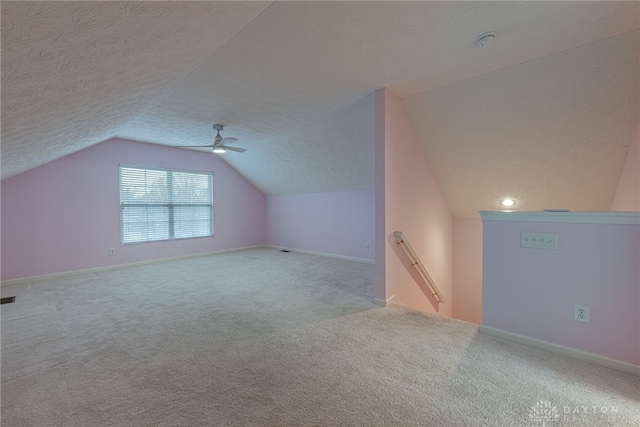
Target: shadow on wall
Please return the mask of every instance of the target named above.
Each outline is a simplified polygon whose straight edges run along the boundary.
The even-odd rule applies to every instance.
[[[419,272],[418,269],[413,266],[410,258],[397,243],[394,233],[390,233],[387,240],[390,246],[394,248],[394,252],[400,262],[410,275],[415,283],[424,295],[434,309],[436,313],[440,313],[440,304],[434,295],[433,295],[429,286]],[[399,302],[403,305],[401,301]],[[396,300],[398,300],[396,296]]]

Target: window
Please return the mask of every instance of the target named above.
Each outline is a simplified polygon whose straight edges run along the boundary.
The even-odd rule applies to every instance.
[[[125,244],[130,243],[156,241],[209,236],[213,236],[213,178],[211,173],[192,172],[124,166],[120,165],[120,176],[121,242]]]

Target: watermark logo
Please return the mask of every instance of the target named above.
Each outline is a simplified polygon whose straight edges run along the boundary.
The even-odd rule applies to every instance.
[[[597,406],[593,405],[589,406],[565,406],[562,407],[563,419],[574,423],[578,422],[582,424],[589,424],[594,419],[606,417],[615,417],[619,412],[619,408],[616,406]]]
[[[598,419],[605,417],[616,417],[619,413],[619,408],[616,406],[590,405],[586,406],[579,405],[573,406],[564,405],[562,406],[556,405],[550,401],[541,400],[535,403],[529,410],[529,421],[541,427],[552,427],[555,421],[576,423],[587,424],[591,421],[598,423]]]
[[[539,401],[529,408],[529,418],[537,424],[543,427],[547,427],[551,426],[551,423],[561,417],[557,407],[553,403],[549,401]]]

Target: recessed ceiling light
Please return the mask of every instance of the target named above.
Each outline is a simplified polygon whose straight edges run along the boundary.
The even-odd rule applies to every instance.
[[[515,199],[508,197],[502,199],[498,202],[500,206],[506,208],[510,208],[514,207],[517,203],[517,201]]]
[[[494,41],[497,35],[496,32],[487,32],[478,36],[476,40],[475,39],[475,44],[480,47],[483,47],[488,45]]]

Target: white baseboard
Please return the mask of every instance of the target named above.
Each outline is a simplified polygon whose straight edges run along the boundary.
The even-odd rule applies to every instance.
[[[387,301],[382,299],[374,298],[373,301],[374,304],[382,307],[386,307],[387,305]]]
[[[171,257],[128,263],[70,271],[33,276],[22,278],[7,280],[0,282],[0,286],[4,286],[20,284],[35,281],[67,277],[88,273],[105,271],[122,268],[152,264],[176,260],[214,255],[256,248],[264,247],[266,245],[257,245],[253,246],[250,246],[200,253]]]
[[[375,260],[340,255],[328,253],[314,251],[299,249],[286,247],[271,245],[265,245],[265,246],[280,250],[288,250],[288,251],[327,257],[341,259],[343,260],[361,262],[371,264],[375,264]]]
[[[402,307],[407,308],[397,296],[393,295],[390,296],[390,297],[385,300],[379,298],[375,298],[373,299],[373,303],[382,307]]]
[[[396,295],[393,295],[387,299],[386,302],[386,306],[398,306],[408,308],[402,302]]]
[[[640,376],[640,365],[622,361],[593,353],[545,341],[485,326],[480,326],[478,332],[533,347],[538,348],[568,357],[627,373]]]
[[[395,306],[405,307],[396,295],[394,295],[385,300],[377,298],[373,299],[374,304],[384,307]]]

